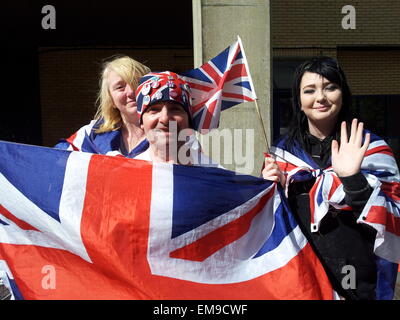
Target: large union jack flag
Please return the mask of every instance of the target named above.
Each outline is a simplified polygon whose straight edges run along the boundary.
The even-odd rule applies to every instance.
[[[231,45],[218,55],[198,68],[180,74],[189,85],[191,89],[192,101],[192,112],[194,119],[194,124],[196,129],[202,133],[219,126],[220,116],[220,112],[235,105],[257,99],[244,50],[242,43],[239,37],[237,41]]]
[[[376,292],[379,299],[392,299],[393,297],[398,267],[400,260],[400,177],[398,168],[391,149],[382,138],[365,129],[364,136],[368,131],[371,135],[370,143],[361,166],[361,170],[374,190],[356,222],[369,225],[377,231],[374,249],[377,260],[378,280]],[[286,185],[286,193],[289,183],[316,178],[315,182],[310,191],[311,224],[310,228],[311,232],[317,232],[325,215],[331,206],[337,209],[346,210],[353,210],[345,202],[345,193],[343,189],[343,185],[331,166],[322,169],[313,161],[312,157],[297,145],[288,150],[284,137],[270,149],[270,153],[275,157],[280,168],[287,176]]]
[[[16,298],[33,299],[331,299],[335,295],[322,267],[295,221],[275,184],[258,178],[243,175],[217,168],[192,167],[167,164],[152,164],[146,161],[0,142],[0,276]]]

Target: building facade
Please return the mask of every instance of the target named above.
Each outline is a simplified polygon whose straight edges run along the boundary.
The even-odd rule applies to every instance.
[[[51,146],[90,121],[94,113],[100,66],[105,59],[115,54],[127,54],[146,64],[154,70],[169,69],[180,71],[195,67],[215,56],[240,36],[244,44],[261,111],[261,120],[253,103],[247,103],[223,112],[220,128],[254,129],[253,150],[254,166],[250,173],[259,176],[263,155],[267,148],[263,131],[266,135],[268,144],[285,131],[290,113],[290,89],[293,72],[296,66],[309,57],[320,55],[336,57],[344,68],[354,96],[353,109],[372,131],[384,137],[393,149],[398,160],[400,152],[400,129],[396,122],[400,115],[400,11],[400,2],[396,0],[331,1],[303,0],[202,0],[182,1],[179,5],[162,2],[156,6],[145,2],[122,1],[116,6],[91,2],[76,2],[52,1],[56,14],[56,28],[46,30],[41,27],[43,1],[32,2],[25,0],[17,4],[6,2],[4,10],[7,14],[1,23],[4,34],[9,35],[2,40],[1,56],[8,79],[4,88],[6,93],[3,114],[8,121],[0,127],[0,139]],[[24,82],[24,93],[15,85],[21,78]],[[236,165],[227,163],[226,167],[234,170]]]

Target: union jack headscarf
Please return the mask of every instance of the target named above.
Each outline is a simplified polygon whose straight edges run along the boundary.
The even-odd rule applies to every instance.
[[[369,132],[372,137],[361,166],[361,173],[365,176],[373,191],[356,223],[363,223],[369,225],[377,231],[374,247],[374,253],[378,258],[382,258],[393,264],[398,264],[400,260],[400,177],[398,168],[391,149],[384,140],[364,129],[364,135]],[[287,195],[289,183],[303,181],[315,178],[315,182],[310,191],[311,232],[317,232],[323,218],[329,210],[329,206],[343,210],[353,210],[345,202],[345,194],[342,183],[330,164],[325,169],[321,169],[313,160],[298,144],[288,149],[285,137],[270,148],[270,154],[274,156],[281,170],[287,176],[285,190]],[[379,273],[383,267],[377,265]],[[397,271],[397,267],[391,266],[393,270]]]
[[[140,118],[145,111],[147,107],[160,101],[169,101],[179,103],[188,114],[190,119],[192,118],[190,107],[191,103],[190,99],[190,87],[180,76],[175,73],[168,71],[162,72],[152,72],[145,75],[139,80],[139,85],[136,90],[137,112]]]

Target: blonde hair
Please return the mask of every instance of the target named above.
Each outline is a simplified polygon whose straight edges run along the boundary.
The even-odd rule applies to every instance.
[[[108,76],[111,70],[117,73],[127,84],[131,86],[132,90],[136,90],[140,78],[144,75],[150,72],[150,69],[146,66],[135,60],[127,56],[117,56],[103,64],[103,66],[99,83],[100,87],[96,102],[99,105],[94,118],[97,120],[103,118],[103,122],[96,131],[96,133],[106,132],[116,130],[120,128],[122,124],[122,120],[120,112],[117,108],[114,108],[114,104],[109,91],[109,87]]]

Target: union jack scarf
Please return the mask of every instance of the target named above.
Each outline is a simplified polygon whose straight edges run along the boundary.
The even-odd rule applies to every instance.
[[[389,297],[388,290],[392,292],[396,279],[398,264],[400,260],[400,177],[398,168],[391,149],[382,138],[364,129],[364,135],[369,132],[371,136],[370,144],[361,166],[361,171],[364,175],[373,189],[372,193],[358,219],[356,223],[363,223],[369,225],[377,231],[374,247],[374,252],[377,258],[378,279],[377,288],[377,297]],[[328,168],[322,169],[313,161],[312,157],[299,146],[292,147],[289,151],[283,138],[270,148],[270,154],[274,156],[281,170],[287,176],[285,190],[287,196],[289,183],[303,181],[316,178],[315,182],[310,191],[311,232],[317,232],[323,218],[329,210],[329,206],[343,210],[353,210],[345,202],[345,194],[342,183],[332,168],[329,160]]]
[[[149,142],[145,139],[141,142],[128,154],[122,154],[121,149],[122,144],[121,141],[121,130],[116,130],[98,134],[95,131],[101,124],[103,120],[93,120],[88,124],[82,127],[68,138],[60,141],[54,148],[73,151],[78,151],[115,156],[124,156],[130,158],[134,158],[138,155],[147,150],[149,146]]]

